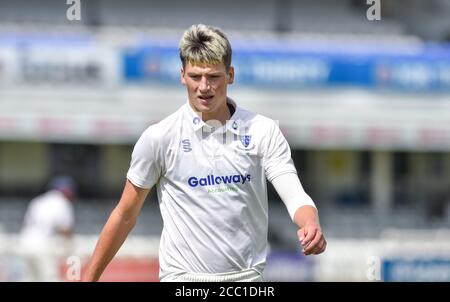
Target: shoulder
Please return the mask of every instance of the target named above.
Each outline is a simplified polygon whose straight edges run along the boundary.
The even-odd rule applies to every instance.
[[[239,118],[242,122],[244,127],[252,128],[256,130],[260,133],[267,133],[271,132],[277,128],[278,128],[278,122],[268,117],[261,114],[257,113],[241,108],[239,108]]]
[[[36,209],[42,210],[46,212],[52,211],[55,212],[59,212],[68,208],[72,206],[70,201],[60,192],[56,190],[51,190],[36,198],[33,203],[36,205]]]

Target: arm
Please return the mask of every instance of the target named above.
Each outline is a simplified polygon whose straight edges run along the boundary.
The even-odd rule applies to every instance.
[[[134,226],[144,201],[150,189],[144,189],[134,186],[131,182],[127,180],[122,196],[118,204],[112,212],[108,220],[101,233],[93,254],[88,265],[83,281],[97,281],[108,264],[112,259],[122,245],[129,233]]]
[[[320,225],[318,213],[314,203],[311,199],[305,192],[296,173],[285,173],[273,179],[272,183],[280,197],[285,204],[288,210],[292,220],[296,223],[299,228],[297,234],[302,246],[305,255],[316,254],[322,253],[326,247],[326,241],[323,235]]]

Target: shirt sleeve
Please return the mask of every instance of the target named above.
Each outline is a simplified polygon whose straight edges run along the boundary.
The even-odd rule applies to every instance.
[[[265,151],[263,155],[263,161],[265,172],[266,178],[271,182],[276,177],[285,173],[297,173],[297,172],[291,157],[291,151],[288,143],[278,126],[274,121],[270,128],[266,137],[266,144]]]
[[[294,216],[297,209],[303,206],[308,205],[313,207],[317,209],[314,202],[310,197],[304,190],[296,173],[285,173],[273,179],[272,183],[275,189],[280,197],[284,203],[288,211],[292,221],[294,221]]]
[[[127,173],[127,179],[132,183],[138,187],[146,189],[149,189],[155,185],[159,180],[161,173],[161,166],[162,162],[158,150],[158,139],[152,133],[152,128],[148,128],[141,136],[134,147],[131,160],[130,167]]]

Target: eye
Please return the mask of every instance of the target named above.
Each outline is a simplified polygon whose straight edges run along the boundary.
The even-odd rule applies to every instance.
[[[201,76],[197,75],[190,75],[189,77],[195,81],[197,81],[201,79]]]

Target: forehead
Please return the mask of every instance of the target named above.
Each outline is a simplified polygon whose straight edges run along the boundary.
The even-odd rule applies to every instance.
[[[198,73],[209,73],[226,72],[226,68],[224,63],[213,64],[205,63],[195,63],[187,62],[185,68],[185,72]]]

